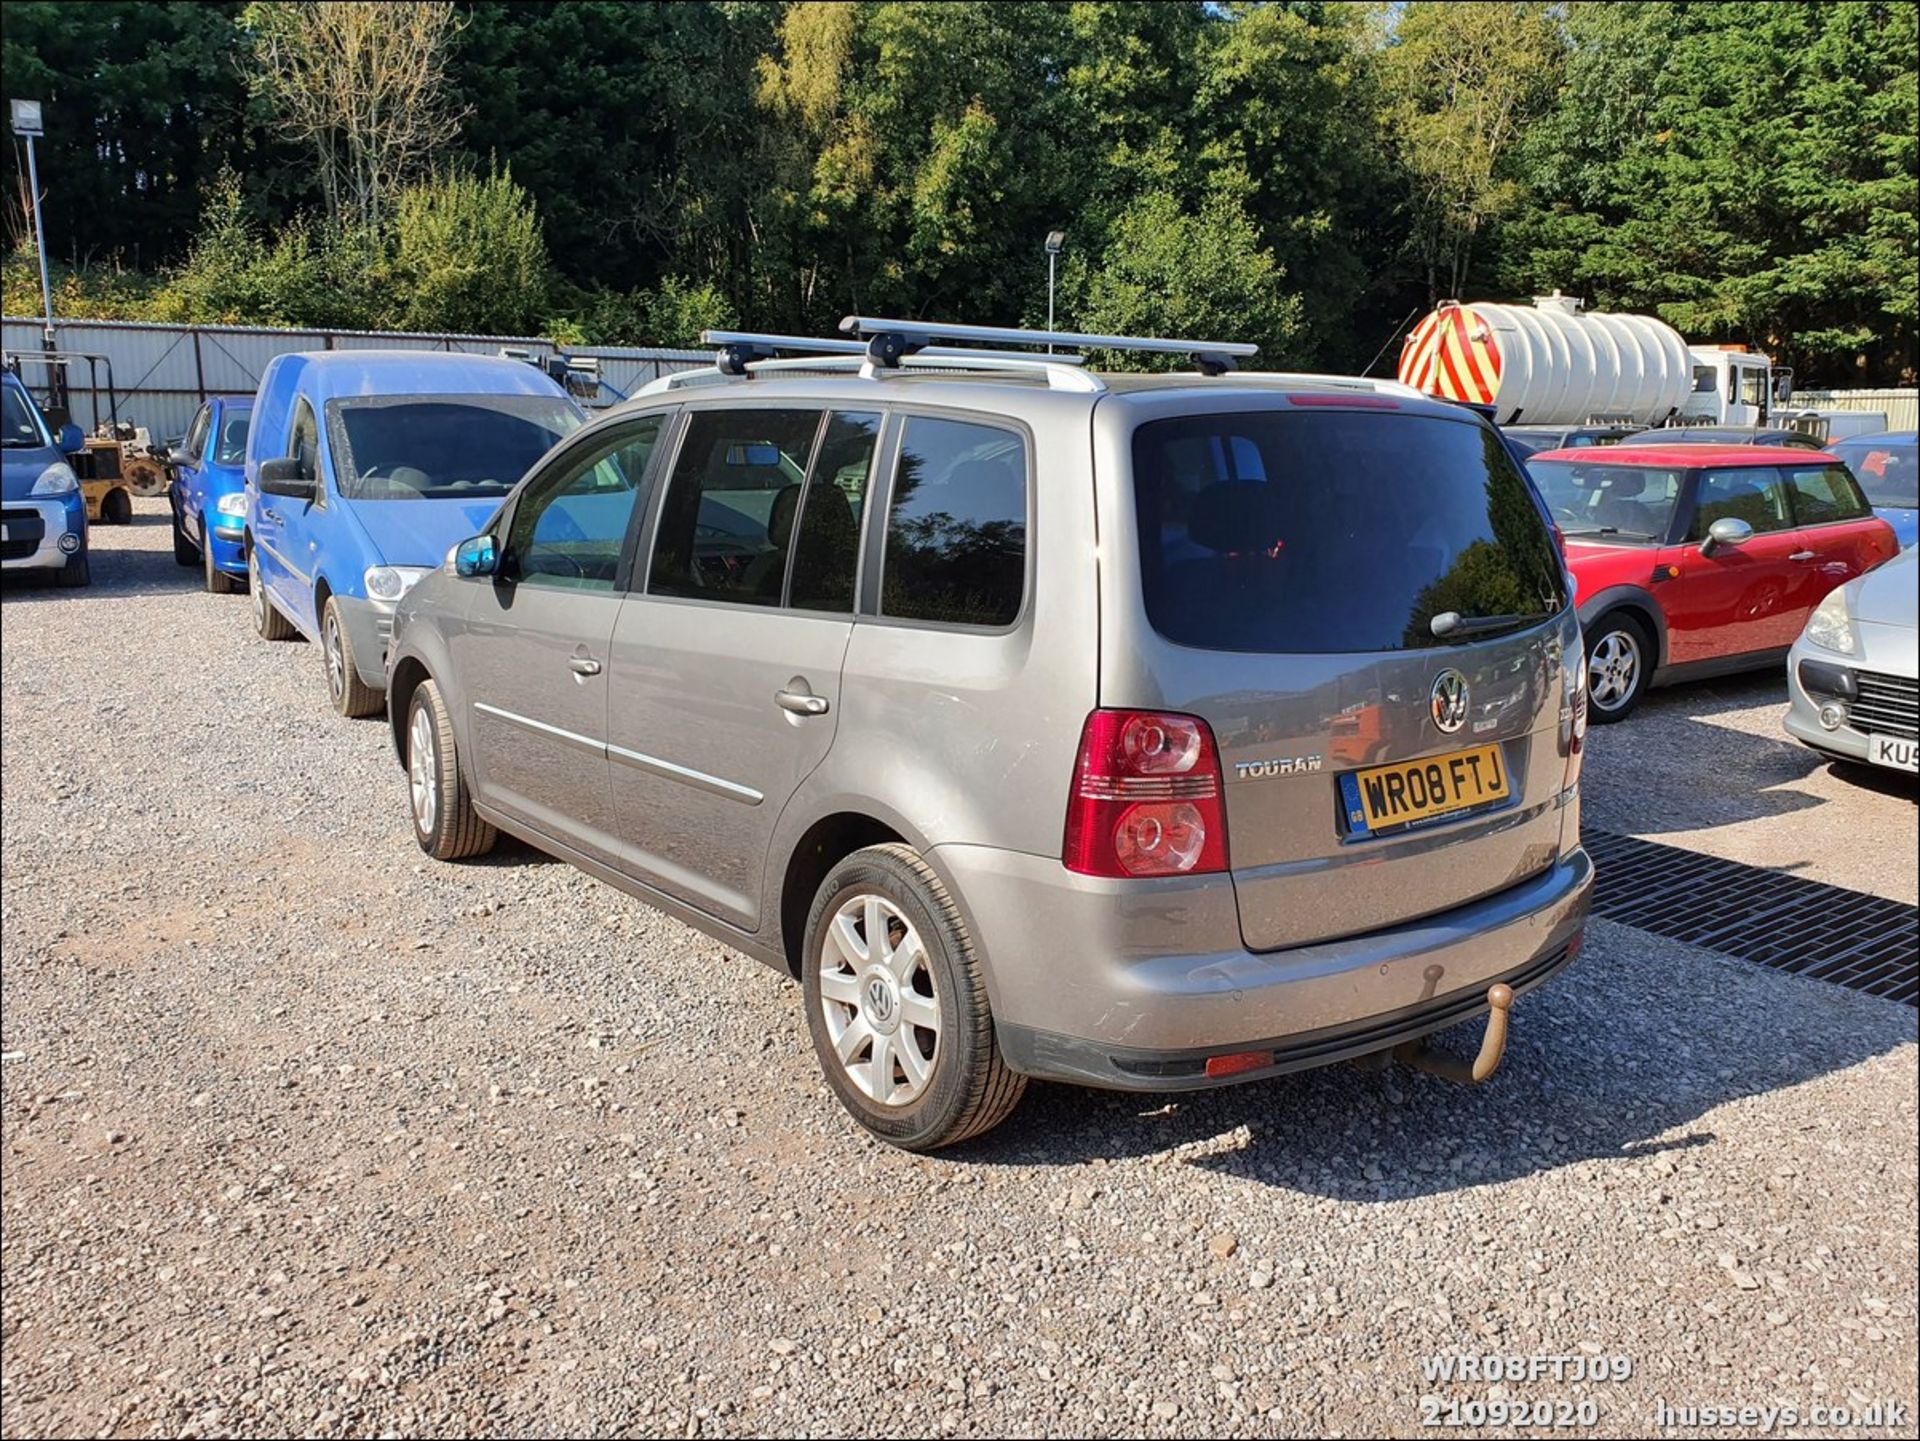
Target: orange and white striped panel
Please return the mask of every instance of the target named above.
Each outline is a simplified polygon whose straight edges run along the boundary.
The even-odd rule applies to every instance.
[[[1404,341],[1398,372],[1399,380],[1427,393],[1467,403],[1493,404],[1500,385],[1501,353],[1489,327],[1467,306],[1445,305],[1421,319]]]

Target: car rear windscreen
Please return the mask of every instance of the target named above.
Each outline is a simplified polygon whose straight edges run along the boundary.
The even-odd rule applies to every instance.
[[[1493,428],[1463,420],[1365,411],[1304,410],[1187,416],[1144,424],[1134,434],[1133,463],[1145,605],[1154,630],[1175,643],[1217,650],[1282,653],[1358,653],[1439,647],[1540,621],[1567,603],[1559,552],[1530,487]],[[1432,621],[1447,611],[1480,623],[1436,636]]]

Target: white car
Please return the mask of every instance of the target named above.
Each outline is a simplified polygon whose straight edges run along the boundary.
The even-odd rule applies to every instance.
[[[1813,612],[1788,657],[1790,708],[1783,724],[1791,735],[1828,756],[1912,772],[1920,771],[1920,602],[1920,551],[1912,549],[1830,593]]]

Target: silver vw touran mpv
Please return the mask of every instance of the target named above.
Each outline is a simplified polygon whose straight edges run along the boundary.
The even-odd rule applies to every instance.
[[[922,1150],[977,1136],[1008,1116],[1030,1076],[1153,1093],[1206,1087],[1387,1052],[1446,1071],[1422,1037],[1490,1011],[1475,1080],[1497,1063],[1512,997],[1554,975],[1580,948],[1592,882],[1576,805],[1586,698],[1571,583],[1538,498],[1484,417],[1391,382],[1234,371],[1237,346],[852,319],[845,340],[713,334],[718,363],[657,381],[555,446],[519,483],[492,521],[401,601],[389,654],[388,707],[420,847],[445,861],[480,853],[506,831],[795,976],[823,1071],[853,1117],[887,1142]],[[1038,344],[1191,353],[1199,373],[1095,374],[1074,355],[990,348]]]

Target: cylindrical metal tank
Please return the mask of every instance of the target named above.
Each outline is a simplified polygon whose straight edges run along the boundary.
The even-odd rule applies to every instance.
[[[1494,406],[1499,424],[1579,424],[1604,417],[1653,426],[1680,410],[1691,390],[1693,359],[1685,342],[1676,330],[1651,316],[1578,312],[1573,301],[1557,295],[1537,298],[1533,307],[1488,303],[1444,303],[1415,326],[1403,344],[1399,380],[1436,396]]]

